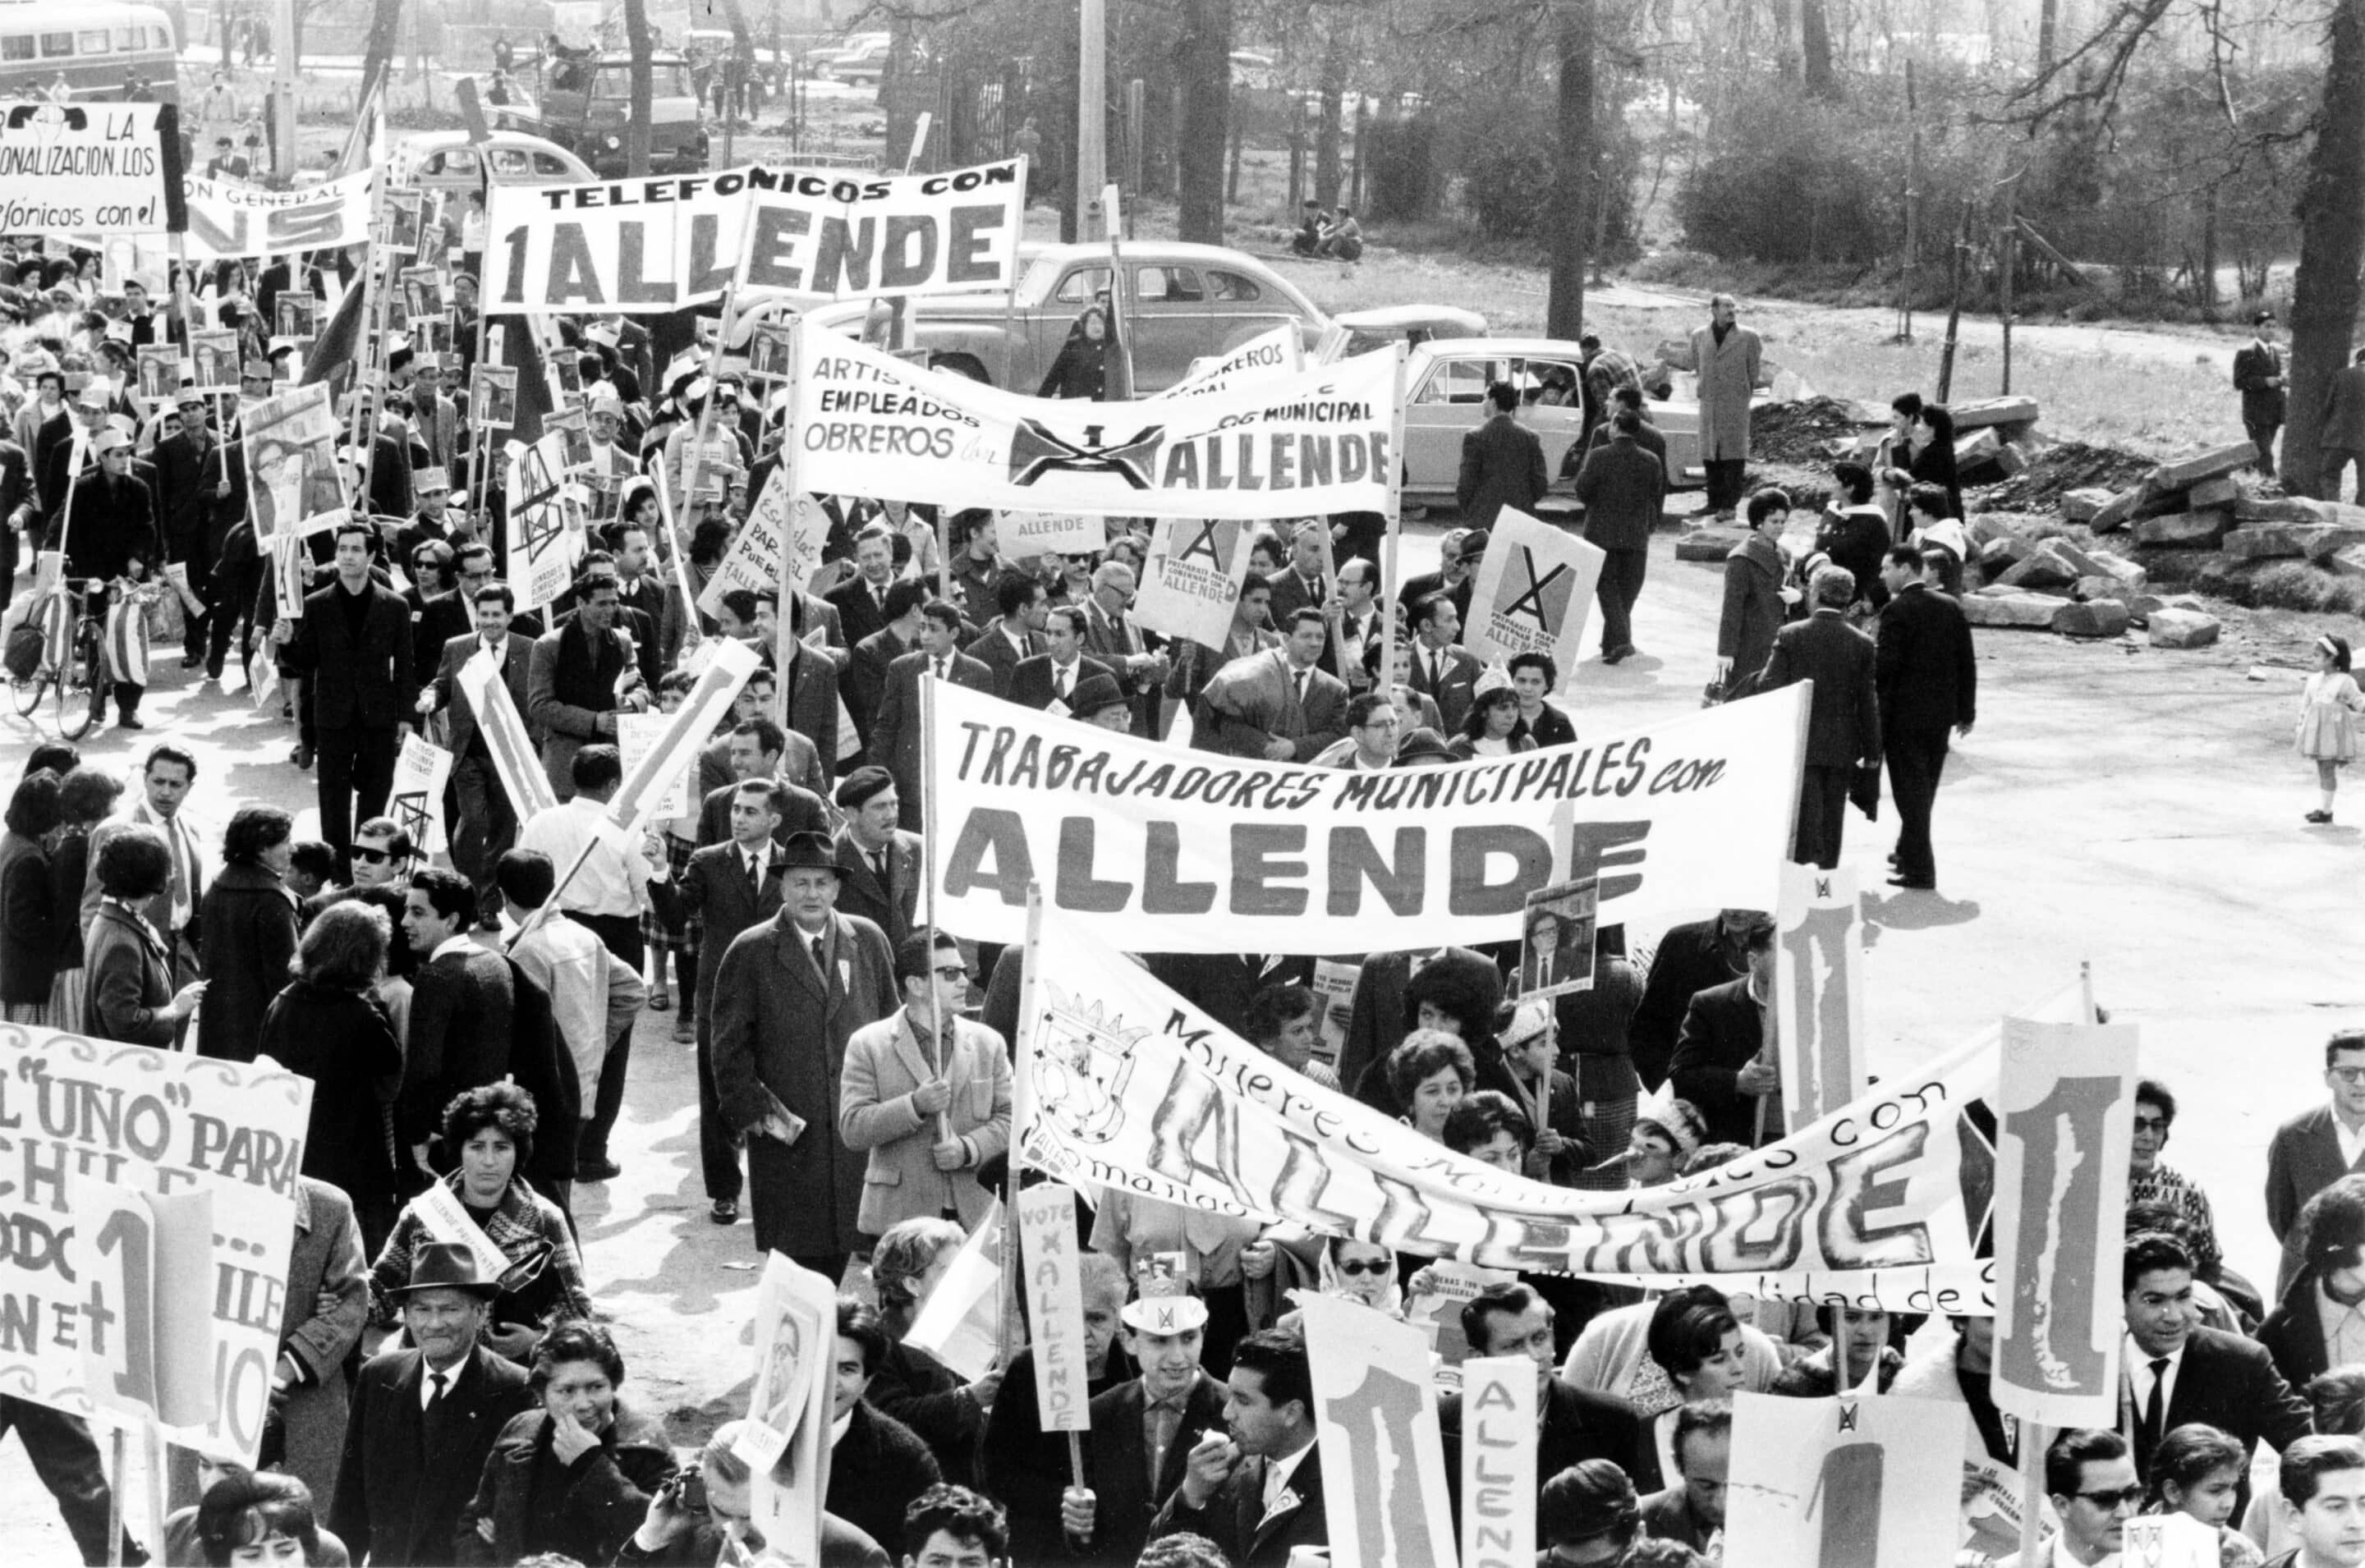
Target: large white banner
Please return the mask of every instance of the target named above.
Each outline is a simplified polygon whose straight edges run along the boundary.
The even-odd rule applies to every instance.
[[[185,242],[191,260],[230,259],[339,248],[368,241],[374,171],[364,171],[317,185],[281,192],[239,181],[191,175],[184,183],[189,225]]]
[[[1583,661],[1586,627],[1606,553],[1580,537],[1507,507],[1497,516],[1473,590],[1465,643],[1472,654],[1486,663],[1507,663],[1513,655],[1533,652],[1551,655],[1564,678]]]
[[[1194,360],[1180,382],[1152,396],[1153,399],[1191,397],[1232,390],[1297,373],[1304,369],[1304,354],[1299,328],[1292,321],[1262,333],[1226,354]]]
[[[1031,398],[911,364],[830,332],[799,333],[800,482],[812,490],[969,507],[1139,516],[1252,520],[1387,508],[1399,361],[1395,352],[1361,355],[1339,364],[1201,397],[1115,403]]]
[[[495,185],[490,200],[484,309],[489,314],[598,312],[662,313],[720,297],[745,255],[745,288],[758,294],[827,298],[914,295],[1010,287],[1016,280],[1026,175],[1024,158],[914,176],[753,166],[714,173],[555,185]]]
[[[1104,939],[1126,951],[1340,954],[1516,938],[1529,890],[1599,876],[1599,919],[1614,923],[1644,909],[1773,908],[1796,795],[1804,691],[1792,687],[1639,732],[1491,761],[1376,773],[1249,760],[1182,749],[1020,708],[985,694],[947,686],[936,700],[929,795],[939,803],[938,920],[959,935],[990,943],[1023,941],[1027,885],[1039,881],[1047,909],[1089,917]]]
[[[180,153],[175,106],[153,103],[16,101],[0,101],[0,233],[164,233],[180,227]]]
[[[100,1403],[177,1411],[169,1375],[185,1358],[141,1367],[125,1347],[170,1345],[177,1338],[157,1315],[209,1310],[212,1355],[206,1420],[164,1427],[170,1439],[254,1462],[268,1412],[312,1083],[268,1060],[242,1064],[16,1025],[0,1025],[0,1128],[6,1128],[7,1180],[0,1185],[0,1223],[8,1241],[0,1257],[0,1392],[87,1417],[94,1412],[93,1376],[109,1380]],[[130,1194],[208,1193],[212,1208],[201,1288],[160,1301],[161,1269],[174,1276],[172,1215],[126,1201]]]
[[[1041,950],[1059,957],[1039,973],[1033,1008],[1018,1024],[1017,1067],[1030,1114],[1018,1130],[1019,1158],[1068,1182],[1095,1183],[1216,1215],[1283,1223],[1491,1269],[1567,1272],[1627,1283],[1667,1284],[1702,1279],[1753,1296],[1978,1316],[1993,1311],[1991,1264],[1973,1254],[1992,1198],[1990,1151],[1974,1105],[1995,1092],[2000,1036],[1993,1025],[1817,1123],[1716,1170],[1662,1187],[1606,1194],[1543,1184],[1449,1152],[1395,1119],[1290,1072],[1110,947],[1096,923],[1045,913]],[[2035,1010],[2067,1017],[2079,1002],[2074,984]]]

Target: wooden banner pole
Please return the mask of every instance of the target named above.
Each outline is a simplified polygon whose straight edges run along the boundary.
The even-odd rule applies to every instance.
[[[124,1568],[124,1492],[128,1478],[128,1434],[122,1427],[117,1426],[111,1430],[109,1451],[111,1480],[107,1515],[107,1568]]]

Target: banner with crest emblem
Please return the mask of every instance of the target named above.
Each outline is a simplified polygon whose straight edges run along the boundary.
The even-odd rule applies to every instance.
[[[1092,1182],[1212,1214],[1282,1222],[1489,1268],[1563,1272],[1640,1285],[1703,1281],[1758,1297],[1841,1302],[1854,1307],[1987,1316],[1994,1310],[1993,1260],[1978,1255],[1993,1195],[1992,1120],[1985,1114],[2000,1074],[1999,1028],[1992,1025],[1786,1138],[1709,1172],[1660,1188],[1609,1193],[1551,1187],[1452,1153],[1375,1110],[1314,1084],[1238,1037],[1097,938],[1091,924],[1045,908],[1038,950],[1060,957],[1037,971],[1029,1012],[1018,1024],[1019,1158],[1069,1182]],[[2074,983],[2030,1012],[2067,1020],[2083,1004]]]
[[[903,361],[828,331],[799,333],[798,482],[806,490],[1020,511],[1242,520],[1388,510],[1400,359],[1395,349],[1191,398],[1111,403],[1030,398]]]

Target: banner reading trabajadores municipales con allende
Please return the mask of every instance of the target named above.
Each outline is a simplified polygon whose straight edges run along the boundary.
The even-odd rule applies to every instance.
[[[1791,841],[1806,689],[1788,688],[1652,728],[1495,760],[1372,773],[1247,759],[1172,746],[1081,723],[938,682],[928,793],[937,804],[937,922],[963,936],[1002,944],[1023,941],[1027,885],[1039,882],[1047,909],[1085,918],[1112,946],[1133,952],[1341,954],[1515,939],[1528,891],[1597,874],[1602,921],[1624,921],[1645,910],[1777,907],[1777,873]]]
[[[1666,1186],[1608,1194],[1550,1186],[1456,1155],[1377,1111],[1313,1084],[1234,1036],[1104,942],[1097,924],[1046,911],[1030,1011],[1019,1023],[1017,1101],[1021,1159],[1070,1182],[1094,1183],[1216,1214],[1283,1223],[1489,1268],[1564,1272],[1656,1286],[1698,1280],[1763,1298],[1844,1300],[1853,1305],[1984,1316],[1993,1311],[1993,1262],[1974,1255],[1992,1195],[1992,1148],[1972,1110],[1995,1091],[2001,1065],[1995,1025],[1792,1136],[1708,1173]],[[2025,1014],[2062,1020],[2077,1017],[2081,993],[2074,983]]]

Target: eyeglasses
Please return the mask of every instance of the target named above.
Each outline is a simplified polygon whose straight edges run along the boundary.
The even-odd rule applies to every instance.
[[[1363,1261],[1341,1261],[1335,1266],[1341,1275],[1350,1277],[1368,1274],[1375,1276],[1385,1274],[1393,1266],[1392,1260],[1382,1259]]]
[[[2075,1495],[2099,1508],[2114,1511],[2121,1507],[2135,1508],[2143,1503],[2146,1494],[2145,1487],[2138,1483],[2121,1489],[2077,1493]]]
[[[2134,1128],[2138,1131],[2166,1132],[2169,1125],[2167,1117],[2155,1115],[2150,1116],[2137,1115],[2134,1120]]]
[[[353,858],[374,864],[392,861],[395,857],[390,849],[375,848],[364,846],[354,846],[350,852]]]
[[[2365,1081],[2365,1067],[2337,1067],[2327,1070],[2329,1075],[2343,1083],[2352,1085]]]
[[[934,975],[940,980],[968,980],[969,972],[965,966],[940,966],[934,969]]]

